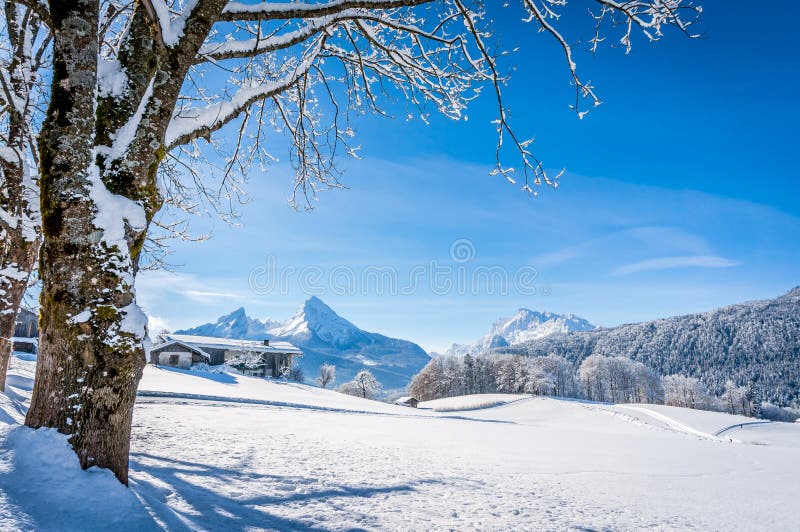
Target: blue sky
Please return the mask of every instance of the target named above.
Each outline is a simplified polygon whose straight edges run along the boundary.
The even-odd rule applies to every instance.
[[[291,172],[281,164],[249,176],[248,190],[253,200],[242,209],[241,227],[231,227],[209,218],[192,221],[196,231],[214,231],[208,242],[175,244],[176,273],[144,272],[138,280],[139,299],[157,327],[177,328],[208,321],[241,305],[255,317],[287,318],[308,295],[317,295],[362,328],[416,341],[428,350],[441,350],[451,343],[470,341],[485,332],[493,320],[522,308],[575,313],[603,326],[704,310],[749,299],[775,297],[800,283],[800,187],[793,148],[800,113],[792,98],[799,72],[792,23],[800,9],[791,2],[768,2],[754,10],[749,2],[715,2],[705,6],[702,40],[689,40],[672,33],[655,45],[638,40],[630,54],[606,47],[596,56],[578,54],[580,72],[595,85],[604,103],[581,121],[567,108],[574,96],[557,49],[546,37],[509,18],[501,20],[501,39],[524,50],[512,58],[517,67],[506,93],[516,128],[536,137],[535,152],[551,168],[567,167],[561,186],[532,199],[499,177],[490,177],[494,146],[491,98],[477,100],[466,123],[433,118],[429,127],[420,123],[364,117],[357,125],[363,160],[345,162],[343,181],[350,189],[323,191],[312,213],[290,209]],[[490,286],[480,272],[508,278],[510,287]],[[267,271],[288,279],[286,287],[268,287]],[[453,245],[467,254],[465,263],[451,256]],[[434,269],[445,284],[432,282]]]

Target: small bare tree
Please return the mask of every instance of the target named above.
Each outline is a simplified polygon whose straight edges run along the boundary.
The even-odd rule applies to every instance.
[[[147,320],[135,300],[134,284],[147,240],[166,201],[188,183],[192,194],[208,190],[208,176],[196,169],[209,149],[226,153],[217,173],[231,202],[242,192],[233,176],[253,164],[271,160],[265,135],[276,130],[288,137],[297,193],[309,202],[319,187],[338,185],[337,154],[356,155],[351,120],[361,113],[389,114],[385,102],[400,99],[408,104],[409,113],[425,120],[432,109],[452,119],[466,119],[465,107],[488,85],[497,103],[495,172],[533,193],[537,185],[557,183],[530,150],[531,143],[512,129],[501,91],[506,79],[497,66],[503,44],[491,41],[492,22],[481,4],[464,0],[339,0],[289,3],[262,1],[243,3],[226,0],[19,0],[3,6],[24,6],[52,35],[52,75],[46,114],[37,136],[42,240],[39,274],[41,278],[40,349],[34,391],[26,422],[31,427],[54,427],[68,435],[83,467],[110,467],[122,483],[127,483],[129,438],[135,392],[144,364],[143,344]],[[558,28],[562,11],[591,6],[592,48],[612,33],[628,48],[636,28],[652,41],[670,26],[686,33],[699,10],[686,0],[591,1],[523,0],[517,6],[535,29],[552,36],[561,47],[576,91],[575,111],[584,116],[577,100],[599,103],[592,86],[579,78],[568,40]],[[179,179],[160,181],[161,169],[170,164],[184,168]],[[519,155],[521,173],[501,162],[506,148]],[[224,147],[215,134],[227,126],[234,140]]]
[[[335,365],[324,363],[319,367],[319,376],[317,379],[317,384],[323,388],[326,388],[334,383],[336,378],[336,369]]]

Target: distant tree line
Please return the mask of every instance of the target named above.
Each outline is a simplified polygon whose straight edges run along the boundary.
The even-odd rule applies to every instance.
[[[621,356],[613,357],[594,355],[585,358],[578,367],[562,356],[481,355],[473,356],[468,354],[464,356],[443,356],[432,359],[413,379],[409,387],[410,394],[421,401],[471,394],[498,393],[528,394],[583,399],[600,402],[621,403],[648,403],[724,412],[753,417],[764,417],[784,421],[793,421],[800,416],[800,412],[761,402],[759,390],[753,381],[747,386],[738,386],[729,379],[721,396],[712,395],[699,379],[677,374],[663,377],[640,362]]]
[[[778,298],[735,305],[700,314],[695,314],[609,328],[556,334],[511,346],[494,348],[482,354],[501,355],[520,355],[536,357],[554,354],[565,358],[577,366],[590,356],[621,357],[638,361],[662,375],[679,374],[697,378],[707,386],[709,393],[721,397],[731,386],[730,380],[746,389],[753,380],[762,400],[786,407],[800,408],[800,286]]]

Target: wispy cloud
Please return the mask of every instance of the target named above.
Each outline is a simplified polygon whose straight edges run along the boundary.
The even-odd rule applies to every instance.
[[[237,298],[241,298],[241,296],[231,292],[223,292],[203,290],[193,290],[184,290],[180,293],[190,298],[197,300],[204,300],[222,298],[230,299]]]
[[[177,302],[184,304],[188,301],[200,304],[216,304],[228,301],[234,301],[236,305],[251,304],[263,305],[263,299],[247,290],[246,277],[237,279],[211,278],[201,278],[192,274],[179,274],[163,271],[146,272],[137,279],[137,292],[138,298],[145,306],[160,309],[164,305],[170,305]],[[237,285],[240,289],[230,288]]]
[[[651,271],[666,270],[680,268],[726,268],[736,266],[740,264],[739,262],[722,257],[711,255],[698,255],[696,256],[683,256],[663,257],[646,260],[628,264],[617,268],[611,273],[614,275],[627,275],[647,271]]]
[[[533,257],[530,262],[534,266],[548,266],[557,265],[571,261],[577,258],[593,256],[600,254],[606,255],[611,247],[622,249],[640,249],[644,252],[659,250],[666,253],[682,254],[689,254],[693,256],[708,255],[712,252],[710,247],[702,237],[680,228],[668,226],[638,226],[628,229],[617,230],[591,238],[582,242]]]
[[[548,253],[541,254],[532,258],[529,262],[535,266],[548,266],[561,264],[578,257],[582,254],[581,250],[577,247],[570,247]]]

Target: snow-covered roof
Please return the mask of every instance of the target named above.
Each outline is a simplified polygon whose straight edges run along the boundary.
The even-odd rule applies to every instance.
[[[269,345],[265,345],[263,341],[230,339],[204,336],[170,334],[166,334],[161,337],[166,341],[176,341],[199,349],[210,348],[236,350],[243,350],[262,353],[286,353],[298,355],[302,355],[302,351],[291,343],[283,341],[270,341]]]
[[[169,340],[156,345],[152,346],[151,351],[154,349],[159,349],[167,347],[171,345],[181,345],[205,358],[206,360],[210,362],[211,358],[209,354],[204,351],[200,348],[194,345],[176,340]]]
[[[399,397],[395,402],[396,404],[403,403],[408,403],[412,401],[416,401],[416,399],[412,397]]]

